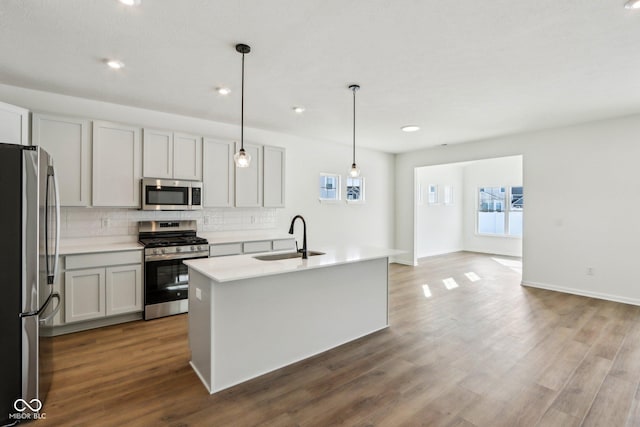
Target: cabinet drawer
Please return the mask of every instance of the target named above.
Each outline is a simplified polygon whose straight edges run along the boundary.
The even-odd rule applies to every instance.
[[[276,251],[284,250],[295,249],[295,239],[288,239],[284,240],[274,240],[273,243],[273,250]]]
[[[228,244],[210,245],[210,257],[242,254],[242,243],[230,243]]]
[[[243,252],[246,253],[267,252],[271,251],[271,241],[260,241],[256,242],[245,242],[243,245]]]
[[[138,250],[133,251],[114,252],[68,255],[65,258],[65,268],[68,270],[72,269],[89,268],[99,266],[107,266],[131,264],[142,264],[142,251]]]

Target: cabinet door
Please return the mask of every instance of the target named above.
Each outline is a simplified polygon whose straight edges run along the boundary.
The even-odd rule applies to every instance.
[[[203,179],[204,207],[234,207],[234,179],[235,175],[233,158],[235,146],[234,142],[230,141],[223,141],[210,138],[204,138],[203,149]]]
[[[93,121],[93,206],[129,207],[140,207],[140,184],[142,164],[141,159],[141,128],[121,124],[98,121]]]
[[[199,136],[176,133],[174,135],[173,159],[174,179],[180,179],[195,180],[202,181],[202,138]]]
[[[89,130],[89,121],[84,119],[41,114],[33,114],[32,127],[33,144],[43,147],[53,158],[57,173],[60,191],[60,206],[90,206],[91,160]]]
[[[264,171],[264,207],[285,207],[285,149],[280,147],[265,146],[263,155]]]
[[[239,168],[234,165],[235,173],[235,207],[261,207],[263,203],[262,167],[262,146],[244,143],[244,150],[251,156],[251,162],[249,167],[245,168]],[[236,151],[240,150],[240,143],[236,143]]]
[[[84,270],[70,271],[65,272],[65,287],[64,296],[65,306],[65,322],[69,323],[103,317],[106,315],[105,292],[105,268],[97,268]]]
[[[29,137],[28,130],[29,114],[28,110],[17,106],[0,102],[0,142],[25,145],[29,145]]]
[[[150,178],[165,178],[169,179],[173,178],[173,133],[168,131],[154,130],[145,128],[143,131],[143,176]]]
[[[143,296],[142,289],[142,282],[141,265],[127,265],[129,266],[110,267],[106,268],[106,315],[113,315],[141,311],[143,305],[142,300]]]

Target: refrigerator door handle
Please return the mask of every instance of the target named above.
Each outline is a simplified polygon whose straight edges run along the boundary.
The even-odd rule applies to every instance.
[[[61,303],[60,294],[56,292],[55,292],[50,295],[50,296],[45,304],[39,312],[43,312],[52,300],[55,299],[57,300],[57,304],[56,306],[50,314],[43,318],[39,319],[40,324],[45,324],[49,322],[59,311],[61,307]]]
[[[59,251],[60,229],[60,204],[58,180],[54,165],[53,164],[48,166],[47,180],[53,180],[54,198],[55,222],[55,229],[54,254],[47,254],[47,280],[48,284],[53,284],[58,274],[59,262]],[[49,268],[49,255],[52,255],[54,264],[52,269]],[[49,193],[47,188],[47,212],[49,208]],[[49,223],[47,219],[46,224],[48,230]],[[49,232],[47,231],[47,240]],[[48,248],[48,242],[46,244]]]
[[[58,292],[52,292],[49,296],[43,305],[38,310],[27,312],[20,313],[19,316],[21,318],[36,316],[40,316],[47,308],[53,299],[56,299],[58,302],[58,304],[52,313],[44,319],[41,320],[48,321],[51,317],[55,316],[61,307],[61,298]]]

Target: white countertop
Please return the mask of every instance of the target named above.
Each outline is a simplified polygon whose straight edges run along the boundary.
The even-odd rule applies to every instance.
[[[138,243],[137,238],[124,238],[120,237],[116,238],[111,237],[60,239],[60,255],[108,252],[135,250],[142,250],[143,246]]]
[[[310,250],[325,252],[324,255],[311,256],[306,260],[299,258],[286,259],[282,260],[262,261],[254,258],[257,254],[251,254],[189,260],[183,261],[186,265],[213,280],[217,282],[228,282],[238,280],[286,273],[326,267],[387,257],[403,253],[403,251],[392,249],[351,246],[342,248],[328,247],[314,247]],[[270,252],[263,255],[277,254],[283,252]]]
[[[254,231],[244,231],[222,232],[197,232],[198,236],[201,237],[206,238],[210,244],[218,244],[244,242],[272,240],[292,239],[296,237],[285,232],[273,230],[256,230]]]
[[[114,237],[96,237],[65,239],[61,239],[60,244],[60,255],[108,252],[134,250],[139,250],[144,248],[138,243],[137,236],[116,236]],[[197,236],[206,238],[210,244],[218,244],[244,242],[288,239],[292,239],[295,237],[283,232],[258,230],[259,231],[221,232],[198,232]]]

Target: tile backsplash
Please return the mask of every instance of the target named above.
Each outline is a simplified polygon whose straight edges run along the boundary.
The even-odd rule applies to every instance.
[[[61,212],[61,238],[77,238],[99,236],[136,236],[138,232],[138,222],[153,220],[196,220],[198,231],[205,232],[255,230],[262,230],[275,229],[277,222],[277,210],[266,208],[205,209],[198,211],[145,211],[129,209],[105,208],[86,208],[62,207]]]

